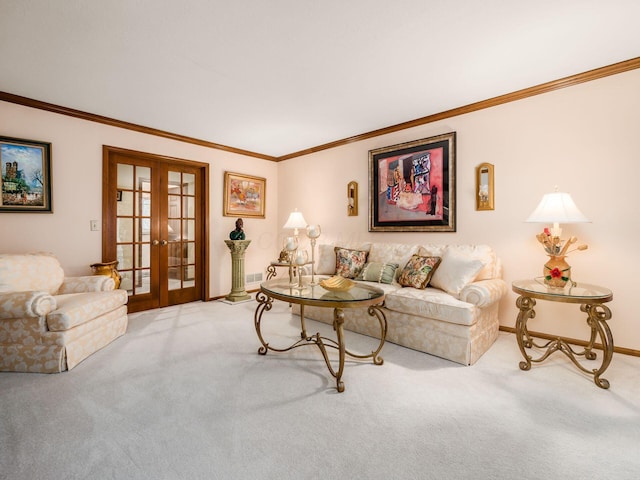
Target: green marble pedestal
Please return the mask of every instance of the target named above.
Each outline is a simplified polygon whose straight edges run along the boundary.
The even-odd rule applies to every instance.
[[[245,252],[252,240],[225,240],[226,243],[231,253],[232,261],[232,290],[225,298],[227,301],[236,302],[249,300],[251,296],[247,294],[245,287],[244,258]]]

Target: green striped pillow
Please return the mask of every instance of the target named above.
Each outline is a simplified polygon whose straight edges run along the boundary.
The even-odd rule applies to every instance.
[[[390,284],[394,280],[395,273],[399,266],[397,263],[387,263],[369,262],[371,263],[366,263],[360,274],[356,278],[356,280]]]

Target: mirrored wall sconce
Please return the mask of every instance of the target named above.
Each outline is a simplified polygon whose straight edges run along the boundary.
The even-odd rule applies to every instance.
[[[347,187],[348,207],[348,216],[358,216],[358,184],[354,181],[349,182]]]
[[[481,163],[476,169],[476,210],[494,210],[494,166],[489,163]]]

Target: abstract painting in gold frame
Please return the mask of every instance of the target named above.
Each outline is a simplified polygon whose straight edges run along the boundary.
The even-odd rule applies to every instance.
[[[224,177],[224,216],[261,218],[265,218],[266,184],[266,179],[237,173],[225,172]]]

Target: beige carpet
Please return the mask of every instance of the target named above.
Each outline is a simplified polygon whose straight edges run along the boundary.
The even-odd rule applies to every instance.
[[[640,474],[640,359],[616,354],[604,377],[611,381],[611,390],[601,390],[559,353],[527,373],[519,370],[520,355],[513,336],[503,332],[491,350],[470,368],[388,343],[383,349],[384,366],[350,360],[344,376],[346,391],[339,395],[317,348],[308,347],[282,354],[257,355],[258,342],[253,325],[254,302],[235,305],[209,301],[131,315],[128,333],[72,370],[56,375],[0,373],[0,479],[69,479],[556,479],[577,478],[638,479]],[[284,346],[300,334],[297,322],[284,303],[277,302],[263,319],[266,337],[275,346]],[[375,340],[348,332],[348,347],[365,353],[371,349]],[[331,326],[309,321],[308,331],[331,333]]]

